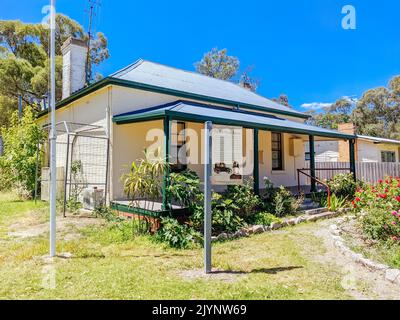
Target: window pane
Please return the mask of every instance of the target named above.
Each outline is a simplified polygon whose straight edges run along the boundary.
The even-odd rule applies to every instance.
[[[282,134],[273,132],[271,136],[271,145],[272,165],[272,170],[283,170],[283,164],[282,143]]]

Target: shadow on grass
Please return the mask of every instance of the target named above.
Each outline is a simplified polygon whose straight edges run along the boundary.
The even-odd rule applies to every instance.
[[[211,274],[242,274],[257,273],[276,274],[280,272],[289,271],[296,269],[299,269],[304,267],[302,266],[288,266],[286,267],[264,268],[252,269],[254,270],[248,271],[241,271],[229,270],[223,271],[225,270],[220,270],[212,271]]]

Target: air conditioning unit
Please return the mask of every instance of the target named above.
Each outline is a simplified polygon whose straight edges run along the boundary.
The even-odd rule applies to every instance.
[[[82,197],[83,209],[89,210],[93,210],[98,207],[103,206],[105,203],[104,195],[104,191],[103,189],[99,189],[96,187],[92,187],[90,188],[85,188],[82,193]]]
[[[303,155],[304,151],[303,140],[298,138],[290,138],[289,141],[289,155],[294,157],[298,157]]]

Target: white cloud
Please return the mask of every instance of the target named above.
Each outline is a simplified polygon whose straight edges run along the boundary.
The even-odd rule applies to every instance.
[[[334,103],[327,103],[317,102],[313,102],[311,103],[305,103],[301,105],[302,108],[312,110],[319,110],[328,107],[329,107]]]

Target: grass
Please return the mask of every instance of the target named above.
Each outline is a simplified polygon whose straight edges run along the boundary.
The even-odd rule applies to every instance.
[[[48,235],[44,234],[33,238],[14,238],[7,236],[0,238],[0,299],[201,299],[346,299],[350,298],[340,284],[343,275],[338,271],[336,266],[314,258],[324,254],[325,250],[319,239],[311,235],[310,228],[317,228],[317,224],[307,224],[282,230],[278,232],[261,234],[238,240],[215,244],[213,248],[213,268],[225,271],[209,278],[188,276],[201,274],[203,254],[201,248],[186,250],[175,250],[154,242],[149,236],[139,236],[131,238],[122,235],[118,230],[107,225],[88,226],[79,230],[80,237],[67,241],[60,237],[57,246],[57,252],[72,252],[72,259],[57,258],[51,263],[42,258],[48,251]],[[11,225],[18,221],[28,221],[33,214],[40,221],[46,221],[46,205],[42,203],[19,202],[9,195],[0,194],[0,229],[6,235]],[[47,285],[52,283],[55,278],[54,287]]]
[[[346,241],[350,242],[350,247],[356,252],[361,253],[365,257],[370,259],[374,261],[380,262],[390,266],[391,267],[400,269],[400,245],[395,245],[387,243],[379,243],[372,246],[353,244],[351,239],[347,237]]]

